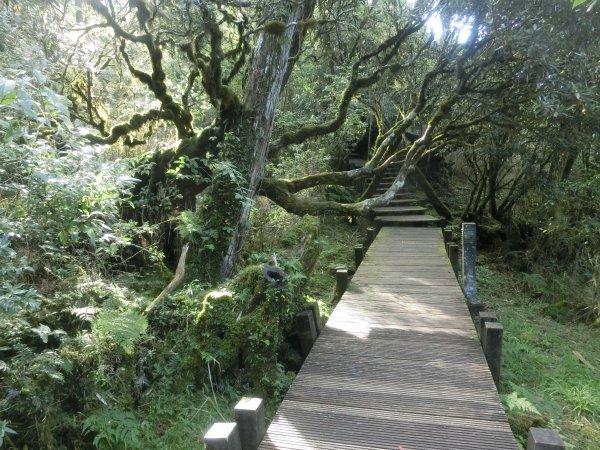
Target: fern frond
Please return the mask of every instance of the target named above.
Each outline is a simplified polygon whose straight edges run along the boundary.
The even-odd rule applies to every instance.
[[[136,311],[131,310],[124,312],[120,312],[116,310],[103,310],[98,315],[92,326],[94,333],[103,338],[107,338],[113,341],[121,347],[125,352],[129,354],[133,353],[135,343],[145,335],[148,325],[146,318]]]

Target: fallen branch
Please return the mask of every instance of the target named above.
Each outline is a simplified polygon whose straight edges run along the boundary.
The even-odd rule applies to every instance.
[[[187,253],[189,249],[189,244],[185,244],[182,248],[181,254],[178,263],[173,279],[171,281],[163,290],[152,302],[146,309],[145,312],[149,314],[168,296],[175,290],[179,287],[182,282],[184,278],[185,272],[185,265]]]
[[[598,376],[600,376],[600,372],[590,363],[577,351],[573,350],[572,352],[577,359],[583,364],[591,370]]]

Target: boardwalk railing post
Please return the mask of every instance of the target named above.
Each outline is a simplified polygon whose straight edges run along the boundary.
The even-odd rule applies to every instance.
[[[447,244],[451,242],[452,242],[452,240],[453,232],[451,228],[448,227],[443,229],[443,235],[444,243]]]
[[[447,250],[448,254],[455,276],[457,276],[458,278],[459,270],[459,249],[457,244],[455,243],[450,242],[447,246]]]
[[[366,244],[367,247],[371,245],[371,244],[374,240],[376,235],[376,228],[374,227],[368,227],[366,231],[367,231]]]
[[[348,270],[345,268],[341,267],[336,269],[336,283],[333,301],[337,301],[340,299],[347,288],[349,281],[349,277]]]
[[[467,299],[471,302],[476,300],[477,291],[476,278],[476,258],[477,252],[476,248],[477,236],[475,223],[462,223],[462,252],[463,256],[462,275],[463,288]]]
[[[356,268],[358,268],[362,261],[364,257],[364,247],[361,243],[360,245],[356,245],[354,248],[355,264]]]
[[[216,422],[204,436],[204,441],[207,450],[242,450],[238,427],[236,423]]]
[[[265,431],[265,424],[264,403],[262,399],[258,398],[242,398],[236,405],[234,409],[236,422],[238,426],[242,450],[257,450]]]
[[[298,335],[301,353],[303,357],[306,357],[310,351],[317,337],[317,331],[314,319],[314,315],[312,311],[309,310],[298,313],[295,317],[295,328]]]
[[[540,428],[530,428],[528,436],[527,450],[565,450],[566,447],[559,434],[555,430]]]
[[[497,388],[499,386],[501,363],[502,342],[503,328],[501,324],[497,322],[484,322],[482,328],[482,346],[490,370]]]
[[[480,338],[480,341],[483,347],[484,333],[484,323],[489,322],[497,322],[497,317],[495,312],[489,311],[480,311],[478,315],[479,322],[478,327],[479,334]]]
[[[317,336],[320,335],[323,326],[320,314],[320,310],[317,302],[313,302],[308,304],[308,309],[312,312],[316,330],[317,334]]]
[[[467,303],[472,317],[477,317],[478,312],[483,310],[483,304],[477,300],[476,265],[477,248],[476,250],[477,238],[476,223],[462,223],[462,253],[463,257],[462,272],[462,278],[463,290],[467,299]]]

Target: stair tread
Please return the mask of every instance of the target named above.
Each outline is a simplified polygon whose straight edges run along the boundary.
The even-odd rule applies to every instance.
[[[418,203],[421,200],[414,198],[402,198],[398,199],[392,199],[388,205],[389,206],[410,206]]]
[[[406,192],[400,192],[396,193],[396,198],[399,199],[413,199],[414,197],[414,193]],[[379,189],[375,192],[374,196],[378,196],[384,194],[387,190],[388,189],[380,190]]]
[[[421,206],[383,206],[381,207],[376,207],[372,208],[373,213],[377,215],[392,215],[396,214],[401,215],[421,214],[428,210]]]
[[[374,220],[378,223],[382,225],[389,225],[420,224],[439,224],[440,218],[425,214],[423,215],[409,215],[387,216],[377,216]]]

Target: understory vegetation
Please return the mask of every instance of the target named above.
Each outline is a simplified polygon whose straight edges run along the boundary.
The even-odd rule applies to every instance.
[[[595,449],[600,441],[600,354],[597,346],[600,321],[600,40],[600,10],[595,1],[337,0],[3,0],[0,9],[0,447],[10,449],[199,449],[204,433],[214,421],[231,419],[232,405],[242,396],[263,396],[271,416],[303,361],[293,318],[315,302],[325,317],[332,311],[336,267],[354,268],[353,245],[364,242],[371,208],[387,204],[403,189],[417,190],[456,231],[465,220],[478,222],[481,298],[498,313],[506,328],[501,394],[516,435],[522,443],[529,425],[557,427],[572,448]],[[386,193],[374,196],[375,186],[393,166],[399,169]]]
[[[600,441],[600,352],[597,343],[600,338],[600,330],[585,323],[575,322],[561,315],[557,316],[553,301],[557,297],[572,299],[581,294],[576,283],[558,288],[552,297],[540,296],[539,287],[531,283],[532,274],[512,272],[494,256],[486,254],[480,261],[482,265],[479,270],[480,296],[489,308],[496,311],[499,319],[504,326],[503,359],[500,392],[512,428],[520,443],[526,446],[527,432],[531,426],[554,428],[558,430],[570,449],[594,450]]]

